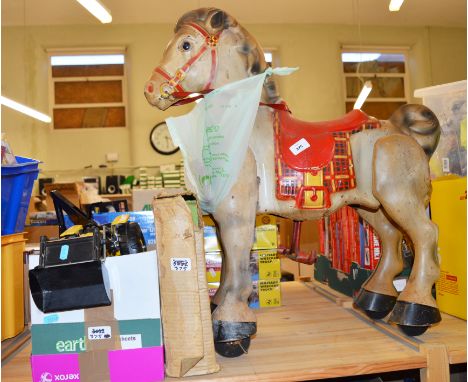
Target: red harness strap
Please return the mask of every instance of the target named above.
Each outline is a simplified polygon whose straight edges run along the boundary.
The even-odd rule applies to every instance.
[[[181,83],[185,78],[192,65],[199,60],[204,53],[209,49],[211,53],[211,64],[210,75],[206,84],[204,90],[210,89],[215,77],[217,70],[218,60],[216,47],[223,29],[215,35],[210,34],[197,24],[193,23],[186,24],[199,32],[205,39],[204,43],[196,54],[187,61],[183,66],[176,70],[175,74],[172,77],[162,66],[158,66],[154,71],[158,73],[168,81],[160,85],[160,93],[163,98],[167,98],[175,93],[174,88],[179,92],[185,92],[185,90],[181,84]]]

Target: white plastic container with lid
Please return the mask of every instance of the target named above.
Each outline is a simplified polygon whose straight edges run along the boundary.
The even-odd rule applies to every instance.
[[[467,176],[467,171],[466,150],[467,146],[466,137],[466,119],[467,113],[466,90],[466,80],[430,87],[415,90],[414,96],[423,99],[423,104],[428,107],[435,113],[439,120],[441,127],[441,137],[437,148],[430,161],[431,177],[436,178],[440,176],[451,174],[456,174],[462,176]]]

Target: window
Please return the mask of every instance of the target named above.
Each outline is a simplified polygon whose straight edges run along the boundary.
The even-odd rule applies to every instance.
[[[50,103],[54,129],[126,127],[126,86],[125,63],[125,49],[120,49],[68,50],[48,50],[50,61],[49,78],[51,101]]]
[[[372,47],[364,48],[349,47],[343,48],[341,57],[343,66],[345,96],[346,102],[346,112],[352,110],[355,102],[365,82],[372,81],[372,90],[361,109],[368,114],[380,119],[388,119],[395,110],[400,106],[409,102],[408,75],[406,66],[407,56],[405,48],[383,49]]]
[[[264,55],[266,63],[268,67],[277,67],[279,66],[278,62],[278,58],[277,49],[275,48],[264,48]]]

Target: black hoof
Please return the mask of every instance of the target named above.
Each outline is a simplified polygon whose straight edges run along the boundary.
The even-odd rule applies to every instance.
[[[408,336],[412,336],[412,337],[421,335],[426,332],[426,330],[431,326],[414,326],[402,325],[398,325],[402,332]]]
[[[213,326],[214,342],[226,342],[233,341],[242,340],[255,334],[257,330],[256,322],[235,322],[225,321],[213,320]]]
[[[231,358],[238,357],[242,355],[247,353],[250,346],[250,337],[246,337],[246,338],[234,341],[220,342],[215,342],[214,344],[216,352],[221,356]]]
[[[374,320],[381,319],[387,316],[392,310],[396,302],[397,297],[373,292],[363,289],[361,289],[354,302],[355,307],[365,312],[368,317]]]
[[[438,308],[420,304],[401,301],[397,301],[388,322],[394,323],[402,327],[404,326],[409,327],[428,327],[441,321],[441,316]]]
[[[216,309],[218,305],[211,302],[210,303],[210,308],[212,314]]]

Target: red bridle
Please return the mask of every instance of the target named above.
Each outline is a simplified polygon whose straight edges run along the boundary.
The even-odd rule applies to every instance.
[[[206,84],[203,89],[203,91],[210,89],[216,75],[218,63],[217,50],[216,48],[221,34],[223,30],[214,35],[209,34],[208,32],[197,24],[193,23],[186,24],[199,32],[204,38],[204,43],[196,54],[187,61],[182,67],[178,68],[172,77],[162,66],[158,66],[154,71],[158,73],[168,81],[163,83],[160,86],[160,94],[162,98],[167,98],[175,92],[174,89],[181,93],[189,93],[182,87],[181,83],[185,78],[192,65],[196,63],[207,50],[210,50],[211,54],[211,66],[210,75]]]

